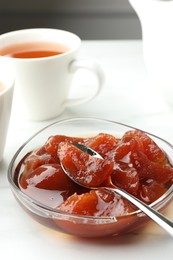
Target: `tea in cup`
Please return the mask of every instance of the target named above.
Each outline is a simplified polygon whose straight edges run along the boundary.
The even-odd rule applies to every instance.
[[[33,29],[26,29],[7,33],[0,36],[0,59],[9,59],[14,69],[15,79],[15,93],[20,101],[21,110],[25,112],[26,117],[31,120],[47,120],[55,117],[62,113],[65,108],[87,102],[97,96],[103,87],[104,75],[101,68],[92,61],[77,59],[77,54],[81,44],[80,38],[76,35],[70,32],[56,29],[50,29],[37,28]],[[98,84],[93,89],[92,93],[87,96],[80,98],[69,99],[69,94],[75,72],[80,68],[88,70],[95,74],[95,75],[98,80]]]

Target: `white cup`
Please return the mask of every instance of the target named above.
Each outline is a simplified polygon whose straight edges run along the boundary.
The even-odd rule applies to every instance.
[[[36,28],[34,29],[28,29],[10,32],[0,36],[0,59],[10,59],[14,69],[15,79],[15,94],[18,98],[20,103],[21,109],[29,120],[45,120],[53,118],[62,113],[66,107],[68,107],[86,102],[94,98],[98,95],[102,88],[104,80],[104,76],[101,68],[92,61],[84,60],[77,60],[77,53],[81,44],[80,38],[74,34],[63,30],[53,29]],[[67,47],[69,50],[62,54],[47,57],[35,58],[17,58],[5,56],[2,51],[9,46],[14,46],[18,44],[31,43],[34,42],[48,42],[56,44],[61,44]],[[98,80],[98,84],[94,83],[95,86],[89,95],[79,98],[69,99],[68,97],[74,74],[80,68],[86,69],[94,73]],[[82,81],[85,82],[85,77]]]
[[[8,127],[11,113],[12,102],[14,85],[14,80],[13,76],[10,71],[9,68],[8,64],[0,62],[0,161],[2,160],[8,131]]]

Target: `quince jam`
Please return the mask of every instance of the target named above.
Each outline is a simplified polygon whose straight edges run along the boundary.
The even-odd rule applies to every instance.
[[[51,136],[43,146],[25,156],[16,170],[16,174],[18,177],[18,185],[23,192],[38,201],[48,206],[68,213],[77,214],[88,216],[121,216],[136,210],[135,206],[119,195],[113,192],[102,189],[99,187],[120,187],[141,200],[148,204],[158,199],[170,187],[173,182],[173,168],[166,155],[148,135],[141,131],[136,130],[132,130],[125,133],[120,139],[106,133],[100,133],[95,136],[87,138],[81,138],[59,135]],[[96,158],[83,152],[72,144],[77,143],[83,144],[93,149],[101,155],[103,159]],[[61,167],[61,161],[65,167],[78,181],[88,187],[84,188],[74,182],[66,175]],[[98,188],[92,191],[92,187]]]

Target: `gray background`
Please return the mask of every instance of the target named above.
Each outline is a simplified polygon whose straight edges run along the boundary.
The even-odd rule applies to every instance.
[[[140,23],[137,16],[127,0],[0,0],[0,33],[26,28],[41,27],[48,27],[69,30],[79,35],[83,40],[90,39],[88,40],[97,39],[141,39],[141,30]]]

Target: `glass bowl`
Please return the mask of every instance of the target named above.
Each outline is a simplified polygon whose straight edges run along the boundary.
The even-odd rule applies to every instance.
[[[53,229],[62,232],[83,237],[101,237],[115,235],[121,235],[125,233],[130,232],[144,225],[150,219],[139,210],[119,217],[90,217],[73,214],[69,214],[52,207],[47,206],[43,203],[37,200],[32,198],[22,191],[17,184],[15,173],[17,167],[19,167],[21,161],[29,152],[42,146],[51,135],[64,135],[78,137],[85,137],[103,132],[121,137],[126,131],[137,129],[130,126],[112,121],[92,118],[74,118],[56,122],[44,128],[33,136],[20,147],[12,159],[8,171],[8,178],[12,192],[13,192],[14,196],[25,211],[33,218],[40,223]],[[149,205],[156,210],[163,210],[169,203],[172,197],[172,193],[169,188],[165,194],[151,204]],[[154,135],[147,133],[158,145],[162,149],[165,151],[172,165],[173,151],[173,147],[166,141]]]

